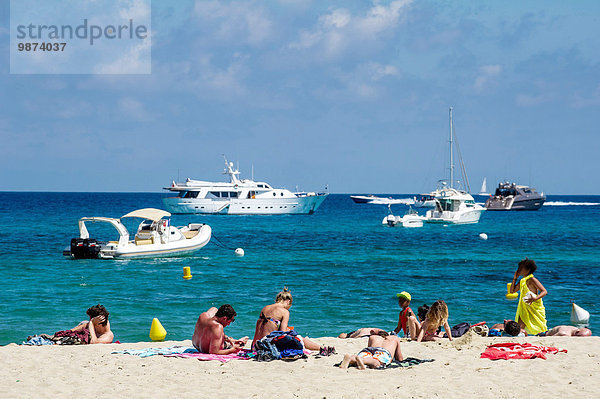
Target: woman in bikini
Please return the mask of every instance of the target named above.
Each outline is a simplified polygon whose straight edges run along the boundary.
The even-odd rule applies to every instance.
[[[254,337],[252,343],[252,348],[254,348],[256,342],[274,331],[289,331],[288,324],[290,316],[289,308],[291,308],[293,300],[291,292],[286,287],[276,295],[275,303],[265,306],[262,310],[256,324]],[[313,350],[323,352],[333,352],[335,348],[324,347],[305,337],[302,337],[304,347],[309,350]]]
[[[448,308],[446,304],[443,300],[437,300],[428,311],[422,324],[418,335],[417,342],[426,341],[434,341],[441,338],[437,333],[437,329],[441,326],[443,326],[451,342],[452,338],[450,328],[448,322]]]

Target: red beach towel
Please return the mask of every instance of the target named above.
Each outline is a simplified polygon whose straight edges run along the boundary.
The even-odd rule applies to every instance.
[[[527,343],[499,343],[497,344],[489,345],[481,355],[481,358],[487,358],[493,360],[497,360],[502,359],[506,360],[513,359],[530,359],[537,358],[546,359],[545,353],[555,354],[559,352],[567,352],[567,349],[560,349],[553,347],[538,346]]]

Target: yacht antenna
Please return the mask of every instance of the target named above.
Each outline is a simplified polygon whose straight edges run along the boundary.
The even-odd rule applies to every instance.
[[[453,188],[454,184],[454,174],[453,153],[453,127],[452,112],[453,108],[451,106],[449,109],[449,125],[450,130],[449,135],[449,141],[450,169],[450,188]]]
[[[254,181],[254,165],[252,162],[251,175],[251,180]]]

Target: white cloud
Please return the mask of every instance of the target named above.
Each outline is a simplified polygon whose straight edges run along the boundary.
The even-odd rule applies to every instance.
[[[154,118],[150,113],[146,111],[144,105],[139,101],[129,97],[124,97],[119,100],[118,104],[120,112],[127,117],[143,122],[146,122]]]
[[[350,21],[352,17],[349,11],[345,9],[337,9],[329,14],[320,17],[319,20],[323,26],[327,27],[330,26],[336,28],[341,28],[347,25]]]
[[[107,64],[103,64],[97,65],[94,69],[94,73],[103,74],[151,74],[151,38],[150,36],[138,44],[133,46],[132,46],[119,58]],[[115,50],[110,50],[114,52]]]
[[[297,40],[290,43],[287,48],[298,50],[316,49],[315,54],[327,56],[331,58],[341,55],[349,49],[355,49],[361,46],[367,48],[377,43],[380,35],[391,32],[400,24],[406,8],[414,0],[397,0],[385,5],[373,3],[372,7],[361,15],[354,15],[346,9],[342,8],[332,9],[326,14],[319,17],[317,23],[312,29],[301,31]]]
[[[493,79],[499,75],[502,71],[502,65],[485,65],[480,68],[479,73],[475,80],[474,85],[475,91],[481,92],[490,84]]]
[[[385,80],[393,77],[397,78],[400,74],[395,66],[381,64],[374,62],[369,62],[357,66],[353,72],[339,72],[333,76],[343,87],[343,89],[327,87],[322,87],[317,91],[316,95],[334,99],[341,99],[354,101],[373,100],[378,99],[384,89],[388,86],[389,82],[384,82]]]
[[[249,1],[236,1],[228,3],[220,1],[213,1],[197,0],[194,9],[195,14],[206,23],[215,25],[211,31],[215,37],[220,39],[253,45],[260,45],[271,37],[272,23],[270,19],[259,2]]]
[[[121,7],[124,7],[119,10],[119,16],[125,20],[132,19],[135,21],[141,21],[139,20],[150,21],[150,5],[148,0],[121,0]]]

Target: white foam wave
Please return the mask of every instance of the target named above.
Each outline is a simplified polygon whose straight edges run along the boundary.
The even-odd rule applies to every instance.
[[[588,202],[572,202],[554,201],[544,202],[544,206],[595,206],[600,205],[600,203]]]

